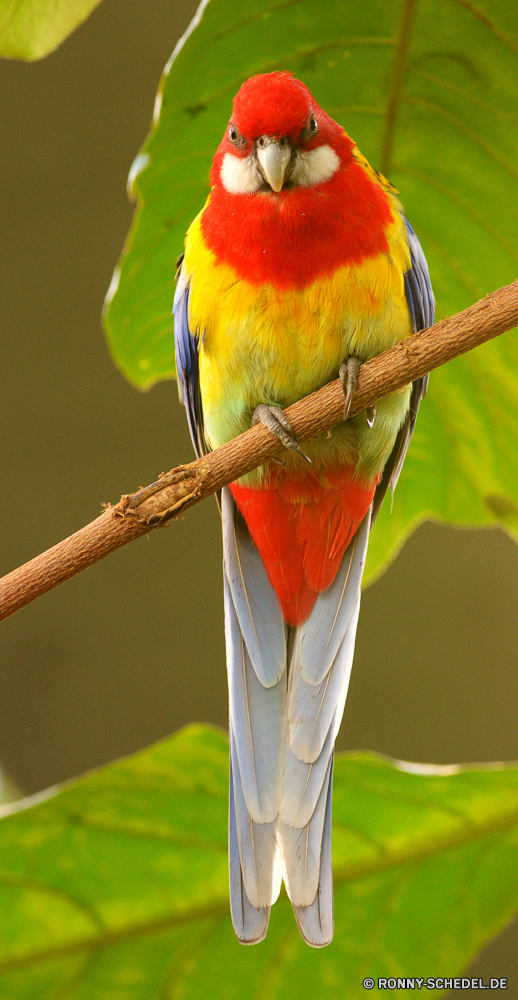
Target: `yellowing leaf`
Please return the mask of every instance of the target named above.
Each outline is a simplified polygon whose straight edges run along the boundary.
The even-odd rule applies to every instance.
[[[69,34],[85,20],[101,0],[0,0],[0,57],[27,60],[35,60],[46,56],[61,44]]]

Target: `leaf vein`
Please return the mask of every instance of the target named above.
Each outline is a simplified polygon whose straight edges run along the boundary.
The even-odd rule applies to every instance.
[[[469,11],[488,28],[495,37],[514,52],[518,54],[518,44],[497,27],[497,25],[487,15],[468,0],[451,0]]]
[[[396,122],[402,98],[407,66],[408,54],[412,27],[417,0],[404,0],[397,41],[390,88],[386,112],[385,125],[382,141],[380,160],[380,171],[387,176],[391,169]]]
[[[518,179],[518,169],[511,164],[506,158],[499,153],[497,149],[474,130],[464,123],[462,120],[438,103],[416,95],[410,95],[408,99],[410,103],[418,104],[428,108],[436,112],[453,125],[461,132],[473,141],[472,142],[480,148],[496,163],[508,172],[513,178]]]
[[[98,914],[90,905],[79,899],[67,890],[56,887],[21,876],[12,875],[4,872],[0,872],[0,884],[23,888],[40,893],[42,895],[53,896],[73,905],[77,909],[88,916],[98,931],[105,931],[105,925]]]

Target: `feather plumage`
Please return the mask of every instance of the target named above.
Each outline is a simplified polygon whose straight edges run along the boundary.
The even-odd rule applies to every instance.
[[[228,489],[221,493],[223,523],[230,526],[224,532],[224,561],[225,571],[244,641],[258,679],[265,687],[271,687],[280,680],[286,668],[285,633],[282,614],[277,597],[272,588],[266,586],[267,578],[265,568],[256,547],[251,544],[246,524],[238,512],[233,509],[233,501]]]
[[[279,836],[282,847],[286,887],[292,905],[298,907],[307,907],[313,903],[318,892],[321,874],[321,848],[327,808],[331,806],[328,794],[332,767],[332,754],[330,755],[316,805],[308,822],[302,827],[295,827],[279,821]],[[332,903],[332,898],[323,902],[327,908]]]
[[[225,615],[231,728],[234,734],[244,793],[249,813],[255,822],[271,822],[277,817],[281,788],[282,760],[282,738],[285,726],[286,686],[285,677],[272,687],[262,685],[253,668],[241,630],[228,583],[225,578]],[[224,532],[229,526],[224,521]]]
[[[410,223],[404,218],[410,253],[410,268],[404,272],[405,295],[412,323],[414,334],[433,325],[435,313],[435,301],[426,260],[418,239]],[[403,424],[399,431],[392,451],[386,463],[374,497],[372,519],[375,520],[388,489],[395,490],[414,429],[420,404],[426,394],[429,376],[427,375],[413,382],[408,410]]]
[[[329,777],[327,783],[327,798],[325,806],[325,816],[320,849],[320,870],[318,886],[313,902],[306,906],[293,905],[294,914],[302,936],[307,944],[315,948],[324,947],[332,941],[334,930],[334,916],[331,853],[331,825],[332,811],[331,806],[332,792],[333,756],[330,763]]]
[[[262,489],[250,489],[235,483],[231,485],[232,493],[247,524],[279,602],[286,622],[291,625],[297,625],[307,620],[319,593],[332,585],[342,561],[343,554],[370,506],[375,488],[375,483],[366,486],[354,480],[354,471],[344,466],[319,478],[310,474],[298,475],[292,479],[279,473]]]
[[[264,939],[268,925],[270,910],[270,906],[258,908],[253,906],[249,900],[245,888],[239,850],[237,830],[232,759],[230,765],[229,802],[229,874],[231,910],[233,923],[236,935],[242,944],[255,944]]]
[[[185,405],[189,429],[197,457],[206,453],[207,449],[204,434],[199,375],[198,339],[191,331],[189,319],[189,296],[190,292],[189,277],[180,266],[173,308],[175,340],[176,366],[180,400]]]
[[[303,939],[317,948],[329,943],[333,934],[333,898],[331,864],[331,802],[334,743],[341,722],[351,670],[360,601],[360,588],[370,526],[387,490],[397,483],[427,378],[379,402],[374,427],[361,414],[305,445],[313,462],[310,472],[297,455],[286,453],[284,469],[267,465],[222,491],[225,621],[230,711],[230,765],[229,849],[232,920],[239,940],[250,945],[263,939],[283,875]],[[433,297],[425,257],[390,183],[372,169],[346,133],[321,110],[303,84],[282,72],[247,80],[235,100],[232,121],[213,161],[211,196],[189,230],[174,303],[176,353],[179,384],[196,453],[201,455],[245,430],[258,403],[284,407],[336,377],[340,364],[351,354],[364,361],[433,322]],[[260,164],[272,164],[271,188]],[[321,162],[327,169],[308,169]]]
[[[289,634],[280,617],[275,616],[266,633],[278,648],[282,637],[284,666],[290,646],[289,686],[284,668],[277,683],[254,669],[249,650],[257,647],[257,634],[250,626],[250,609],[267,607],[277,596],[264,571],[250,574],[246,582],[231,590],[228,568],[248,561],[253,566],[259,556],[228,487],[221,492],[225,559],[224,574],[227,659],[230,699],[230,745],[232,780],[230,861],[234,886],[240,887],[232,897],[233,922],[240,940],[247,940],[261,923],[257,911],[267,909],[279,894],[281,861],[290,898],[296,908],[312,906],[318,890],[320,911],[328,913],[322,926],[332,925],[332,896],[321,888],[330,884],[330,873],[322,868],[321,854],[327,811],[331,809],[329,789],[334,743],[344,706],[352,662],[360,596],[360,584],[369,531],[368,514],[344,555],[336,583],[318,598],[310,620]],[[318,665],[312,685],[302,678],[301,650],[309,637]],[[319,601],[325,608],[318,646]],[[329,664],[326,673],[320,677],[323,660]]]

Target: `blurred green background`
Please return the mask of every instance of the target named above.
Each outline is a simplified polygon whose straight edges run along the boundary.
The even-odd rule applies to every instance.
[[[174,383],[159,384],[147,395],[133,390],[112,366],[99,325],[101,305],[133,214],[124,190],[128,169],[147,133],[160,72],[197,4],[164,0],[105,0],[88,21],[45,61],[32,64],[0,62],[1,342],[0,572],[5,573],[98,515],[102,501],[112,501],[193,455]],[[185,520],[127,547],[2,624],[0,631],[0,758],[9,774],[27,794],[136,749],[194,719],[227,725],[218,513],[212,501],[190,512]],[[518,548],[500,531],[461,532],[426,524],[414,535],[387,574],[364,595],[351,687],[338,748],[372,748],[400,758],[430,762],[518,759],[517,707],[518,703]],[[471,975],[510,977],[510,997],[518,993],[518,929],[515,924],[475,962]]]

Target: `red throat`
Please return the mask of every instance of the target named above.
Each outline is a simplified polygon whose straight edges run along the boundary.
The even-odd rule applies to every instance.
[[[270,581],[275,590],[286,622],[290,625],[299,625],[308,618],[319,593],[330,586],[338,571],[344,552],[371,504],[376,485],[365,487],[354,481],[352,468],[342,468],[335,472],[328,472],[319,479],[312,475],[284,480],[279,475],[270,487],[252,490],[232,483],[230,488],[262,558]]]
[[[237,149],[232,145],[227,131],[214,158],[211,174],[212,193],[202,216],[202,230],[205,241],[219,263],[229,264],[240,278],[255,286],[271,284],[281,290],[305,288],[321,276],[329,276],[340,266],[358,264],[367,258],[388,252],[387,227],[394,220],[387,194],[367,173],[354,155],[354,144],[341,127],[320,108],[304,84],[285,73],[271,73],[249,79],[242,87],[235,99],[232,123],[243,132],[243,146]],[[286,187],[277,193],[267,188],[245,193],[228,192],[221,179],[222,164],[226,154],[242,159],[253,154],[255,140],[262,134],[288,136],[301,153],[307,154],[321,146],[331,147],[338,157],[339,167],[329,179],[315,185]],[[312,115],[317,117],[318,132],[313,138],[301,131]]]
[[[202,230],[206,244],[213,252],[218,262],[230,265],[240,277],[255,286],[271,284],[282,290],[306,287],[322,275],[330,276],[338,267],[358,263],[365,259],[388,251],[386,229],[393,219],[387,196],[381,187],[373,183],[358,162],[350,160],[330,180],[316,187],[303,187],[283,189],[278,193],[260,191],[250,194],[229,193],[218,178],[202,217]],[[217,174],[220,170],[223,157],[217,155],[214,164]]]

